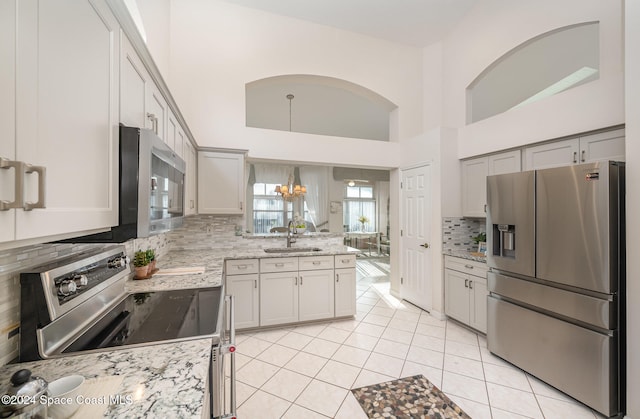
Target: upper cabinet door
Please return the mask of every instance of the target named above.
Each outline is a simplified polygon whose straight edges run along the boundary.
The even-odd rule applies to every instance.
[[[152,83],[148,83],[146,94],[146,107],[147,111],[146,116],[146,123],[145,127],[153,130],[164,142],[168,144],[168,141],[166,129],[169,109],[167,104],[159,89]]]
[[[40,194],[44,194],[46,209],[21,210],[16,212],[16,239],[22,239],[109,227],[117,224],[118,135],[119,39],[120,33],[118,23],[104,0],[21,0],[17,5],[16,129],[18,134],[16,156],[17,160],[47,168],[42,182],[36,172],[25,175],[25,201],[36,202]]]
[[[15,123],[15,79],[16,75],[15,71],[16,13],[16,1],[0,0],[0,138],[0,158],[10,161],[15,160],[15,140],[16,136]],[[0,169],[0,200],[10,202],[15,201],[15,184],[16,174],[13,168]],[[13,240],[15,233],[15,210],[0,211],[0,243]]]
[[[508,152],[488,156],[488,175],[494,175],[519,172],[521,171],[521,154],[520,149]]]
[[[525,148],[525,155],[524,160],[525,166],[524,170],[532,170],[564,166],[578,163],[579,159],[579,138],[560,141]]]
[[[610,131],[583,137],[580,138],[580,162],[593,162],[601,160],[606,160],[625,161],[625,129]]]
[[[461,162],[462,172],[462,210],[463,216],[470,217],[485,217],[486,191],[486,179],[488,172],[488,157],[466,160]]]
[[[122,52],[121,57],[120,92],[120,122],[127,126],[140,128],[145,127],[147,123],[146,110],[146,98],[148,86],[150,79],[149,75],[130,42],[126,36],[121,35]]]
[[[244,180],[244,154],[201,151],[203,152],[198,152],[198,214],[243,214],[243,200],[245,195]]]

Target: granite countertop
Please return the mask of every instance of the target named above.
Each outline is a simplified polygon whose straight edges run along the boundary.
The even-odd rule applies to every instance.
[[[42,377],[49,382],[66,375],[77,374],[83,375],[87,379],[105,379],[116,376],[123,378],[115,394],[123,399],[129,397],[132,403],[111,404],[106,408],[105,417],[118,418],[156,418],[161,417],[184,418],[202,417],[203,409],[209,404],[205,399],[208,376],[211,341],[208,337],[178,343],[155,345],[88,354],[17,364],[10,364],[0,368],[0,381],[3,394],[6,394],[6,387],[12,374],[22,368],[30,369],[34,375]],[[110,403],[107,394],[104,403]]]
[[[298,233],[293,235],[294,237],[301,238],[322,238],[339,237],[343,237],[346,235],[343,233],[319,232],[312,232],[306,231],[303,233]],[[247,233],[243,234],[243,238],[248,239],[255,239],[281,237],[287,237],[286,231],[281,233],[263,233],[259,234],[255,233]]]
[[[462,250],[446,250],[448,251],[443,251],[443,255],[446,255],[475,261],[483,263],[486,263],[486,256],[479,256],[475,255],[470,252]]]
[[[164,268],[174,268],[204,266],[206,271],[202,274],[155,276],[145,280],[133,280],[133,275],[126,281],[125,288],[127,292],[146,292],[179,289],[198,288],[218,286],[222,284],[222,274],[225,259],[251,259],[302,256],[317,256],[351,254],[356,253],[357,249],[341,246],[326,246],[320,251],[276,253],[267,253],[262,249],[236,249],[224,250],[212,249],[172,251],[158,259],[157,266],[160,270]],[[296,247],[308,247],[300,245]]]

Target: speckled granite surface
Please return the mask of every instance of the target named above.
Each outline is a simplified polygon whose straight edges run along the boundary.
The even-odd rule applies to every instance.
[[[412,418],[443,418],[462,418],[469,419],[471,418],[454,403],[449,398],[422,375],[417,375],[351,390],[369,418]]]
[[[462,258],[464,259],[473,260],[479,262],[486,263],[486,257],[482,256],[476,256],[471,254],[470,252],[462,250],[458,251],[454,250],[443,251],[443,255],[445,255]]]
[[[29,368],[34,375],[41,376],[49,382],[66,375],[79,374],[86,378],[122,376],[123,380],[116,394],[123,399],[130,395],[131,403],[109,404],[105,416],[112,418],[188,418],[201,417],[206,404],[205,393],[209,364],[211,339],[199,339],[179,343],[145,346],[145,347],[66,357],[50,360],[8,365],[0,369],[0,390],[5,395],[11,374],[22,368]]]
[[[144,280],[128,280],[125,285],[127,292],[139,292],[208,287],[221,285],[223,268],[225,259],[273,258],[281,257],[334,255],[355,253],[345,246],[335,246],[331,247],[324,247],[322,251],[279,253],[266,253],[263,249],[250,248],[243,250],[234,249],[228,250],[209,249],[189,250],[174,250],[157,260],[157,268],[171,268],[205,266],[204,274],[157,276]],[[294,245],[293,247],[307,247]],[[286,247],[282,245],[276,247]]]

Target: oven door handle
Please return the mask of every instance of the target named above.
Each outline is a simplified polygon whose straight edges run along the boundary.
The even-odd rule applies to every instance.
[[[235,297],[232,295],[225,295],[225,302],[228,301],[229,311],[229,338],[227,342],[221,346],[221,355],[230,354],[230,410],[228,414],[223,414],[222,418],[236,418],[236,380],[235,357],[236,348],[235,331]]]

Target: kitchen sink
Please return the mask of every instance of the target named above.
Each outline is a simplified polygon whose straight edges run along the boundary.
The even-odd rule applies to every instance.
[[[282,253],[305,252],[315,252],[323,250],[321,248],[313,247],[306,248],[298,247],[285,248],[287,247],[283,248],[266,248],[263,250],[267,253]]]

